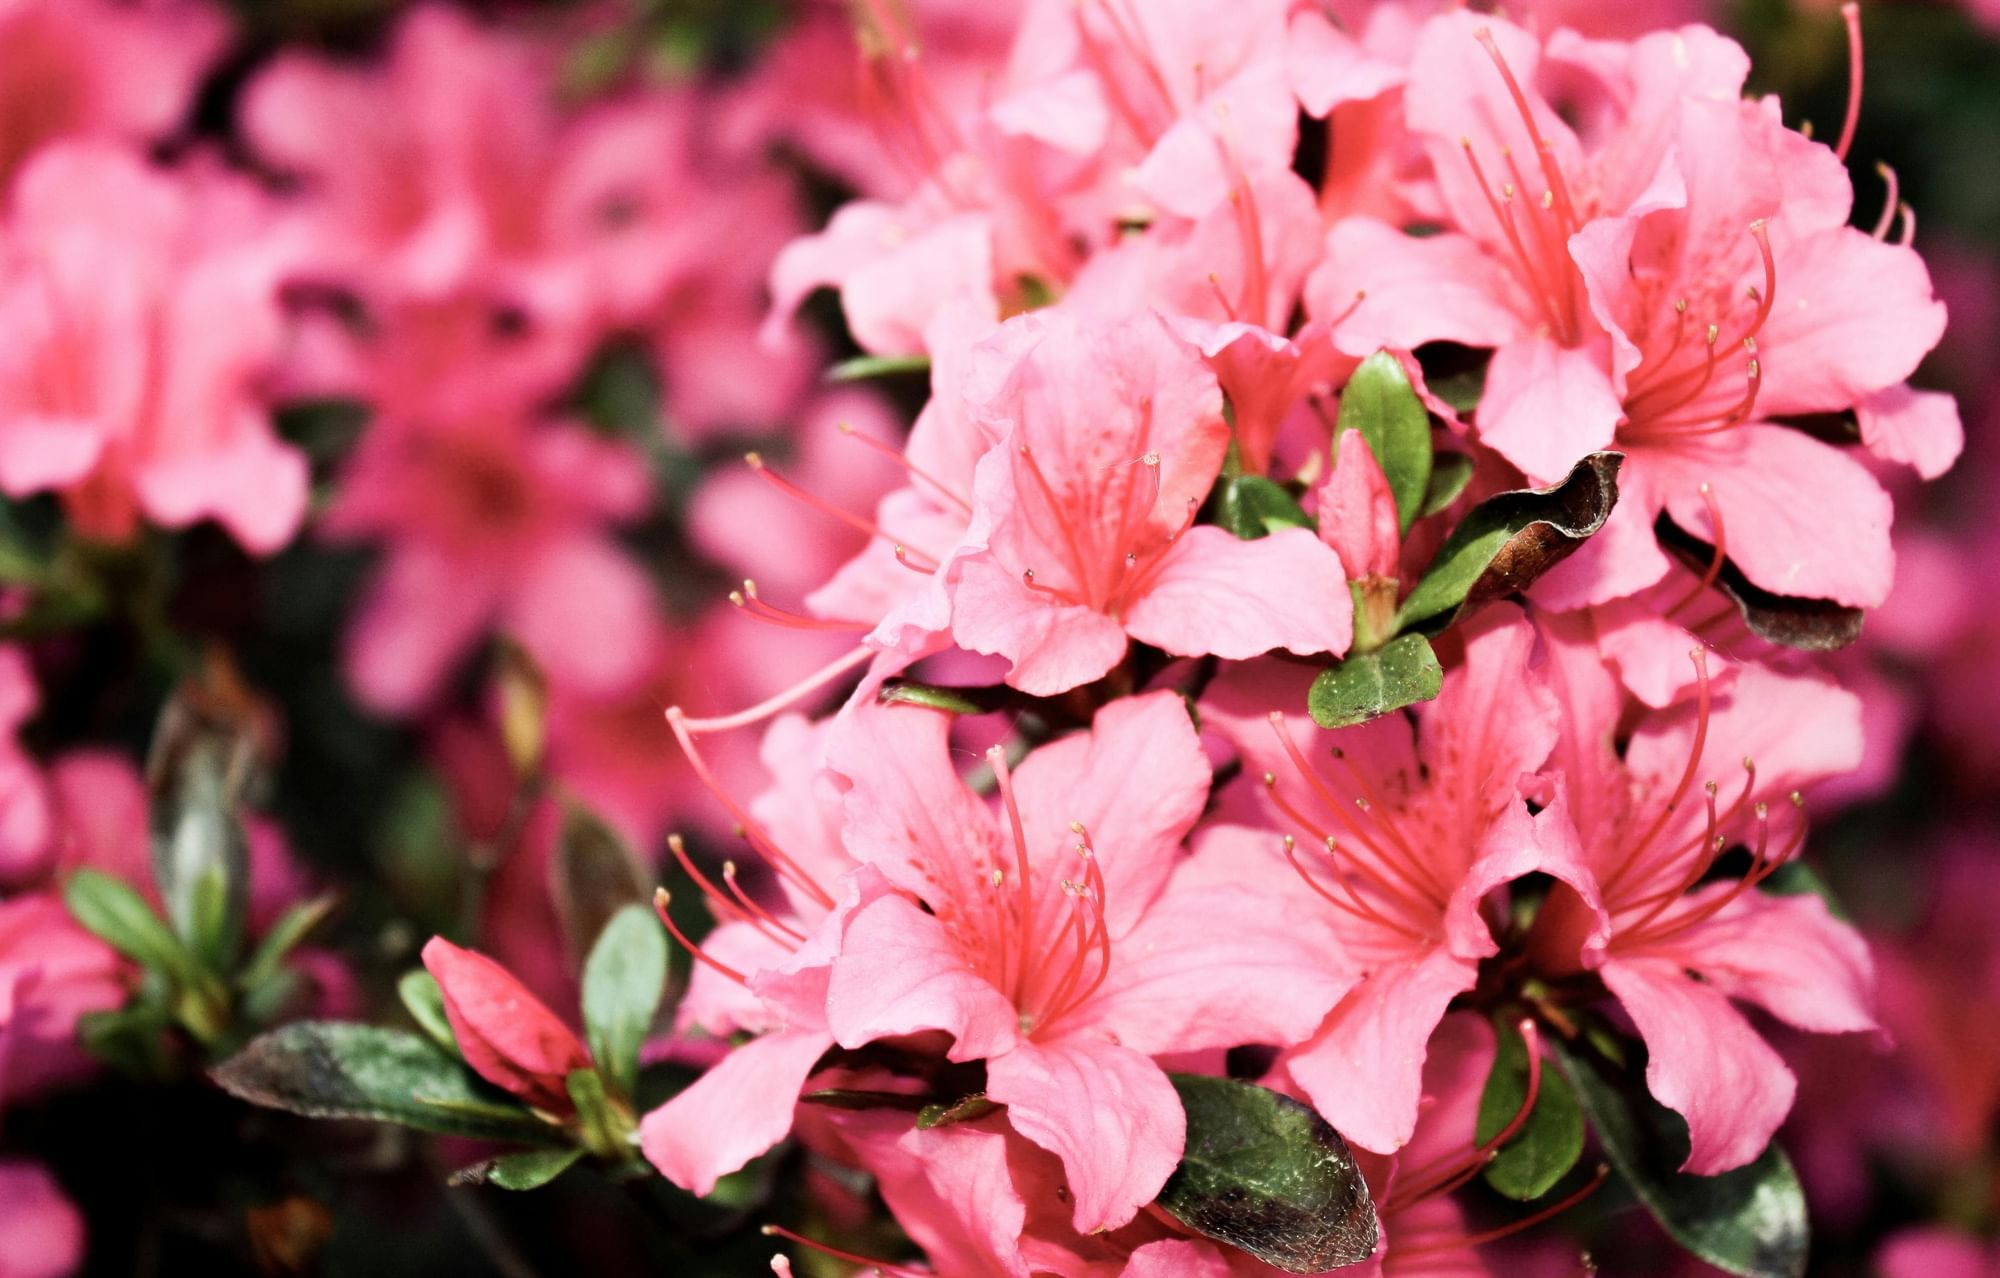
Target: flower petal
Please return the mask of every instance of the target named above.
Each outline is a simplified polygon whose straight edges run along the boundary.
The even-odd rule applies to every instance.
[[[698,1195],[709,1194],[719,1178],[736,1171],[789,1135],[799,1094],[818,1059],[832,1044],[823,1031],[768,1034],[741,1045],[668,1102],[647,1114],[641,1123],[641,1147],[648,1160],[673,1183]]]
[[[1142,1054],[1084,1033],[1046,1044],[1026,1040],[988,1062],[988,1097],[1008,1106],[1010,1123],[1017,1132],[1061,1158],[1074,1202],[1074,1227],[1090,1234],[1123,1226],[1156,1196],[1180,1160],[1185,1140],[1185,1117],[1177,1094],[1161,1068]]]

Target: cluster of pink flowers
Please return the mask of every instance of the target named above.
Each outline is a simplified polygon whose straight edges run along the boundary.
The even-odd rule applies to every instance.
[[[1993,623],[1943,538],[1894,518],[1965,446],[1955,398],[1911,385],[1947,322],[1895,183],[1859,216],[1848,166],[1865,94],[1860,14],[1843,9],[1852,89],[1836,130],[1751,92],[1748,54],[1677,6],[1532,5],[1519,19],[1434,0],[802,0],[745,70],[581,75],[579,52],[622,37],[609,10],[489,21],[434,1],[400,11],[364,56],[289,48],[228,61],[240,33],[199,0],[0,0],[0,780],[0,1117],[131,1054],[261,1105],[497,1142],[462,1178],[535,1189],[581,1161],[707,1199],[782,1148],[809,1151],[815,1214],[779,1226],[778,1275],[808,1254],[893,1275],[1248,1278],[1278,1272],[1577,1273],[1580,1247],[1537,1229],[1617,1177],[1700,1260],[1746,1276],[1803,1272],[1800,1188],[1861,1211],[1859,1155],[1979,1157],[2000,1107],[2000,1041],[1953,1010],[1992,999],[1992,843],[1963,835],[1920,928],[1863,932],[1807,867],[1811,813],[1884,794],[1921,719],[1980,764],[1988,697],[1921,705],[1906,668],[1931,661],[1984,681]],[[184,563],[253,575],[316,556],[364,564],[329,645],[352,707],[405,736],[448,816],[425,833],[471,853],[428,912],[391,891],[363,963],[309,937],[332,907],[264,805],[310,709],[227,624],[176,632]],[[39,1161],[0,1155],[0,1274],[57,1278],[82,1264],[85,1218]],[[148,683],[173,684],[143,774],[121,713],[73,714],[103,624],[138,634]],[[1891,1278],[1992,1267],[1983,1243],[1919,1230],[1880,1257]],[[1291,1158],[1347,1195],[1298,1223]],[[413,1032],[355,989],[389,959]],[[814,227],[804,169],[854,195]],[[331,445],[298,423],[327,415],[360,424]],[[1241,1108],[1219,1126],[1201,1088],[1226,1085]],[[849,1227],[878,1199],[900,1234]],[[51,694],[86,730],[52,739]],[[1482,1175],[1509,1204],[1458,1194]]]
[[[1757,890],[1804,845],[1806,795],[1862,763],[1862,704],[1807,658],[1771,644],[1720,592],[1839,609],[1881,605],[1893,581],[1885,465],[1941,474],[1962,444],[1953,400],[1906,382],[1943,333],[1944,309],[1892,203],[1872,232],[1854,228],[1844,151],[1790,127],[1777,100],[1746,97],[1743,50],[1703,26],[1612,40],[1391,3],[1339,24],[1309,5],[1031,4],[977,107],[953,110],[931,88],[914,34],[872,9],[865,35],[889,48],[884,88],[916,173],[906,194],[851,203],[777,260],[778,313],[829,284],[869,354],[927,359],[933,393],[903,453],[910,480],[877,506],[874,542],[800,604],[804,616],[857,633],[870,675],[828,719],[775,719],[763,749],[772,787],[730,813],[784,895],[769,907],[723,894],[680,1020],[693,1033],[752,1036],[643,1125],[653,1164],[699,1193],[797,1127],[802,1090],[897,1086],[862,1067],[871,1044],[983,1069],[983,1093],[1005,1116],[933,1131],[872,1115],[815,1120],[814,1131],[864,1164],[940,1273],[1219,1272],[1242,1259],[1175,1240],[1144,1213],[1184,1155],[1185,1124],[1161,1062],[1209,1062],[1231,1047],[1277,1049],[1264,1083],[1305,1099],[1352,1143],[1381,1157],[1382,1263],[1437,1255],[1450,1229],[1399,1218],[1393,1171],[1484,1071],[1425,1066],[1467,1048],[1452,1011],[1524,999],[1558,1030],[1581,1008],[1610,1008],[1645,1041],[1649,1090],[1687,1123],[1686,1172],[1714,1176],[1757,1160],[1793,1103],[1795,1080],[1741,1004],[1817,1034],[1877,1029],[1868,947],[1818,896]],[[1333,420],[1347,377],[1375,350],[1392,351],[1482,494],[1559,481],[1591,453],[1621,453],[1616,505],[1598,533],[1512,603],[1469,611],[1438,640],[1443,689],[1423,706],[1328,732],[1305,713],[1318,668],[1366,658],[1437,547],[1402,459]],[[997,726],[881,692],[916,663],[953,683],[973,655],[1029,709]],[[1302,492],[1306,521],[1245,537],[1201,518],[1205,498],[1240,473]],[[1484,358],[1476,406],[1425,389],[1446,344]],[[702,722],[668,711],[690,760],[756,715]],[[1828,443],[1809,421],[1842,414],[1861,446]],[[1482,1156],[1461,1113],[1458,1157]]]

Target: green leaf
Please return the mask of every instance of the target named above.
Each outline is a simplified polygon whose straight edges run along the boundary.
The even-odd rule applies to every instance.
[[[397,1124],[432,1132],[535,1145],[562,1144],[562,1134],[496,1089],[489,1087],[422,1036],[398,1030],[351,1023],[302,1021],[262,1035],[210,1073],[223,1089],[245,1101],[310,1117],[356,1119]]]
[[[237,981],[239,988],[248,989],[262,984],[277,974],[284,960],[319,924],[333,908],[336,898],[329,893],[297,904],[288,909],[269,930],[238,974]]]
[[[1748,630],[1771,643],[1803,651],[1826,652],[1846,647],[1860,637],[1865,617],[1863,609],[1844,606],[1828,599],[1780,595],[1754,585],[1733,562],[1725,558],[1714,580],[1714,588],[1735,605]],[[1663,546],[1693,572],[1706,573],[1713,561],[1713,547],[1681,529],[1663,514],[1654,527]]]
[[[238,812],[241,789],[252,757],[249,738],[205,721],[187,698],[175,697],[162,714],[147,764],[152,870],[170,924],[191,951],[213,970],[229,970],[237,959],[243,939],[248,895],[248,850]]]
[[[91,869],[77,870],[64,888],[64,900],[70,912],[84,928],[141,965],[165,976],[181,988],[196,988],[213,983],[213,978],[137,892],[124,882]]]
[[[565,802],[554,872],[554,900],[571,953],[579,966],[612,918],[628,905],[649,903],[653,884],[620,835],[607,823],[580,803]]]
[[[1355,654],[1320,672],[1308,691],[1308,709],[1316,724],[1329,729],[1358,724],[1409,705],[1435,698],[1441,689],[1442,669],[1427,639],[1417,634],[1404,634],[1370,652]]]
[[[663,997],[668,971],[668,950],[663,930],[651,910],[641,905],[629,905],[613,916],[600,935],[585,964],[582,985],[582,1008],[590,1054],[624,1096],[632,1096],[636,1085],[640,1051]]]
[[[975,1121],[999,1110],[1002,1106],[986,1097],[984,1093],[971,1093],[951,1102],[926,1105],[918,1113],[915,1125],[918,1129],[925,1130],[961,1122]]]
[[[1240,539],[1258,539],[1286,527],[1313,527],[1313,521],[1305,514],[1298,501],[1284,487],[1261,475],[1240,474],[1222,483],[1216,512],[1218,524]]]
[[[1789,1160],[1774,1142],[1750,1165],[1718,1176],[1695,1176],[1677,1171],[1690,1146],[1685,1121],[1646,1093],[1641,1068],[1618,1069],[1592,1051],[1551,1038],[1552,1048],[1610,1160],[1648,1210],[1675,1240],[1704,1261],[1744,1278],[1799,1278],[1805,1271],[1810,1233],[1803,1192]]]
[[[85,1014],[76,1021],[77,1041],[90,1056],[130,1076],[163,1081],[170,1074],[170,1063],[163,1036],[172,1021],[165,1010],[154,1003],[142,1001],[126,1008]]]
[[[1172,1073],[1187,1119],[1186,1152],[1156,1201],[1161,1208],[1198,1233],[1228,1243],[1287,1273],[1317,1273],[1365,1261],[1375,1249],[1379,1227],[1368,1189],[1341,1136],[1307,1106],[1267,1089],[1223,1078]]]
[[[398,982],[397,991],[401,1002],[424,1033],[443,1050],[455,1058],[461,1055],[446,1010],[441,988],[429,970],[416,968],[405,973]]]
[[[940,710],[956,715],[969,715],[987,713],[1001,708],[1013,699],[1013,690],[1002,686],[949,687],[892,679],[883,684],[877,697],[882,704],[907,703]]]
[[[837,363],[826,373],[826,380],[835,383],[851,382],[892,376],[928,373],[931,361],[928,355],[908,355],[904,356],[861,356]]]
[[[618,1107],[607,1093],[602,1076],[592,1069],[575,1069],[566,1076],[566,1089],[577,1110],[580,1141],[585,1148],[601,1157],[624,1160],[631,1158],[631,1148],[627,1139],[632,1127],[629,1115]]]
[[[1463,453],[1446,452],[1436,455],[1429,485],[1419,514],[1420,518],[1432,516],[1449,507],[1463,492],[1474,474],[1475,467],[1472,457]]]
[[[515,1191],[530,1191],[549,1184],[584,1157],[586,1151],[578,1148],[515,1152],[484,1160],[454,1172],[448,1182],[454,1186],[489,1185]]]
[[[1461,609],[1518,592],[1552,568],[1602,527],[1617,500],[1617,476],[1623,455],[1601,451],[1582,458],[1563,481],[1549,488],[1510,491],[1493,496],[1475,506],[1449,535],[1426,574],[1398,610],[1399,628],[1423,621],[1438,629],[1453,621]]]
[[[1350,429],[1360,429],[1395,496],[1401,530],[1406,532],[1420,511],[1429,486],[1433,457],[1429,416],[1398,359],[1387,351],[1379,351],[1362,362],[1341,391],[1335,434]]]
[[[1566,1078],[1554,1069],[1541,1069],[1534,1107],[1515,1135],[1499,1148],[1483,1174],[1488,1184],[1498,1192],[1517,1201],[1533,1201],[1548,1192],[1581,1158],[1586,1128],[1575,1095]],[[1498,1038],[1496,1055],[1481,1096],[1474,1139],[1483,1145],[1508,1127],[1526,1101],[1529,1067],[1526,1041],[1513,1023],[1497,1018],[1495,1026]]]

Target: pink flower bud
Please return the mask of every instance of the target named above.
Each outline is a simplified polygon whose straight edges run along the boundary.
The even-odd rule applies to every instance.
[[[1393,493],[1364,436],[1352,428],[1339,435],[1335,465],[1320,491],[1318,515],[1320,539],[1337,552],[1350,580],[1361,581],[1371,578],[1397,578],[1400,543],[1398,516]]]
[[[591,1066],[587,1050],[571,1029],[495,961],[435,936],[425,946],[421,958],[443,991],[446,1013],[465,1063],[485,1079],[543,1109],[561,1114],[572,1109],[564,1081],[570,1071]]]

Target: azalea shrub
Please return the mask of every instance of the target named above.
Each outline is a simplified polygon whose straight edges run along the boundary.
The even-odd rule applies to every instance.
[[[1995,793],[1993,344],[2000,336],[2000,64],[1991,6],[1275,0],[709,0],[523,4],[312,0],[7,0],[0,39],[0,1278],[156,1273],[1251,1278],[1258,1274],[1940,1276],[2000,1274],[2000,822]]]

